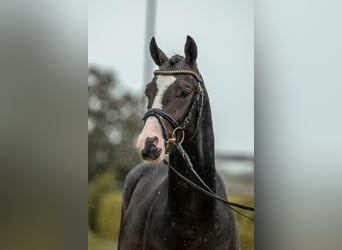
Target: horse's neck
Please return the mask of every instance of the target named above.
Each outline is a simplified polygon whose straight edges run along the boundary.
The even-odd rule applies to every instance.
[[[214,138],[209,103],[207,103],[207,108],[203,111],[203,115],[198,132],[191,141],[185,141],[182,145],[184,149],[190,158],[194,169],[204,182],[215,192],[216,188],[215,158],[214,151]],[[213,203],[213,199],[207,197],[186,183],[175,173],[171,170],[169,170],[169,198],[178,208],[182,207],[186,209],[191,201],[194,204],[203,205],[203,201],[206,204]],[[174,168],[188,179],[197,184],[203,187],[203,186],[191,171],[177,150],[170,157],[170,163]]]

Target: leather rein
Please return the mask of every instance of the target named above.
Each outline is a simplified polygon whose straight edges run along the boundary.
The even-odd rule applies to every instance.
[[[198,110],[198,115],[195,129],[189,140],[192,140],[197,133],[199,128],[199,124],[202,116],[203,106],[204,101],[203,88],[201,85],[203,82],[201,75],[191,70],[155,70],[153,75],[164,75],[187,74],[194,76],[198,82],[195,95],[193,99],[192,104],[186,116],[181,123],[178,123],[172,116],[160,109],[156,108],[149,109],[145,114],[143,119],[145,122],[148,117],[152,116],[156,117],[162,129],[165,142],[165,147],[166,149],[168,144],[173,144],[183,158],[187,166],[201,183],[205,188],[205,189],[190,180],[175,169],[164,158],[164,161],[169,167],[173,171],[182,179],[193,187],[201,192],[226,204],[231,209],[237,213],[253,221],[253,219],[241,213],[230,206],[234,206],[245,210],[254,211],[254,208],[236,203],[226,201],[220,197],[212,190],[207,186],[194,169],[190,158],[182,146],[185,135],[185,130],[186,128],[194,117],[196,111]],[[172,126],[174,128],[169,138],[163,118],[169,122]]]

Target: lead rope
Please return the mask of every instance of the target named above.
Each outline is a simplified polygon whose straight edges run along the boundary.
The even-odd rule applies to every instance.
[[[168,165],[170,169],[176,173],[179,177],[192,186],[196,189],[207,195],[220,201],[227,205],[229,208],[241,216],[242,216],[252,221],[254,221],[254,219],[244,214],[233,208],[231,207],[233,206],[238,207],[242,209],[252,211],[254,212],[254,208],[248,206],[235,203],[227,201],[218,196],[212,189],[210,189],[194,169],[190,158],[180,143],[175,143],[177,149],[182,156],[187,166],[195,176],[204,186],[207,190],[204,189],[198,185],[187,178],[170,165],[169,162],[164,159],[164,162]]]

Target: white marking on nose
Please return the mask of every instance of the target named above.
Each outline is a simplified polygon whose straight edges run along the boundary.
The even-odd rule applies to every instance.
[[[154,161],[159,163],[165,156],[165,144],[161,128],[159,123],[156,117],[151,116],[146,119],[145,125],[138,138],[137,145],[138,151],[140,152],[144,149],[146,138],[151,137],[157,137],[156,144],[157,147],[162,150],[161,154],[159,158]],[[152,104],[152,108],[163,109],[162,100],[166,90],[175,82],[176,78],[173,76],[164,76],[158,75],[156,81],[157,89],[157,93]]]
[[[152,108],[157,108],[162,109],[162,100],[166,90],[175,82],[176,78],[173,76],[166,76],[160,75],[158,76],[157,77],[156,83],[157,85],[157,93],[154,99],[154,101],[152,105]]]
[[[163,105],[162,104],[162,100],[166,90],[175,82],[176,78],[173,76],[160,76],[162,75],[158,76],[157,77],[156,83],[157,87],[157,92],[152,105],[152,108],[157,108],[162,109]],[[146,119],[145,125],[141,133],[141,135],[143,135],[142,139],[145,140],[147,136],[148,137],[158,135],[162,136],[162,133],[160,125],[156,117],[152,116],[151,116]],[[159,138],[162,139],[164,138]]]

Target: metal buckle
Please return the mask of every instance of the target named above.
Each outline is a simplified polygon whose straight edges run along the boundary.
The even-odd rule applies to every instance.
[[[165,142],[167,143],[171,143],[175,145],[182,144],[183,140],[184,142],[185,134],[184,129],[181,127],[176,127],[172,132],[171,137]],[[176,133],[177,131],[181,131],[182,134],[180,135],[182,136],[180,141],[178,143],[177,140]]]

